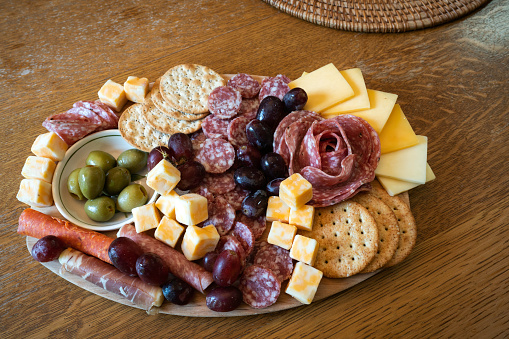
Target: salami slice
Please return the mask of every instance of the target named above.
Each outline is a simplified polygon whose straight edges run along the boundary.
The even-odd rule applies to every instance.
[[[237,215],[237,219],[236,220],[244,224],[250,228],[254,235],[255,239],[259,239],[263,234],[265,232],[266,226],[266,221],[265,216],[261,216],[257,218],[252,218],[248,217],[242,213],[238,213]]]
[[[74,102],[73,107],[82,107],[90,110],[97,114],[105,123],[105,129],[116,129],[118,126],[118,122],[119,118],[117,114],[108,106],[99,101],[79,101],[75,103]]]
[[[254,258],[253,264],[270,269],[277,277],[280,282],[282,282],[290,278],[293,271],[293,263],[292,259],[289,254],[289,251],[278,246],[268,243],[262,242],[260,247],[257,252]]]
[[[243,295],[243,301],[247,304],[254,308],[264,308],[274,304],[279,296],[281,288],[281,284],[274,273],[269,269],[256,265],[252,265],[245,269],[240,280],[239,288]]]
[[[197,187],[192,189],[191,192],[194,193],[198,194],[206,198],[208,202],[208,204],[211,204],[214,200],[215,198],[211,191],[206,187],[204,183],[202,183]]]
[[[277,97],[282,100],[284,96],[290,89],[288,85],[282,77],[277,77],[270,79],[263,82],[260,90],[259,97],[260,103],[266,96],[273,96]]]
[[[246,261],[246,253],[242,244],[235,236],[231,235],[225,235],[221,236],[216,248],[215,252],[219,254],[220,253],[225,250],[231,250],[235,251],[238,255],[240,259],[242,266],[244,266]]]
[[[93,112],[83,107],[74,107],[67,111],[68,112],[54,114],[46,119],[42,124],[48,131],[54,132],[70,146],[87,135],[101,128],[103,123],[101,119]]]
[[[238,147],[249,144],[246,133],[246,127],[248,123],[252,120],[248,117],[244,116],[234,118],[234,119],[230,121],[227,129],[228,139],[233,146]]]
[[[219,86],[214,89],[210,94],[208,100],[208,105],[209,111],[217,117],[223,119],[229,119],[234,117],[238,114],[242,100],[241,93],[235,89],[231,87],[223,86]]]
[[[242,98],[242,102],[239,111],[238,115],[241,116],[245,116],[249,118],[251,120],[256,118],[257,112],[260,102],[258,98],[259,97],[255,97],[251,99]]]
[[[227,120],[221,119],[213,115],[208,115],[202,122],[201,128],[203,132],[207,138],[222,138],[228,141],[228,127],[231,120]]]
[[[203,180],[204,184],[211,193],[216,194],[224,194],[229,192],[235,189],[236,185],[233,174],[234,173],[228,172],[220,174],[206,174]]]
[[[233,165],[235,158],[235,151],[233,146],[228,142],[223,139],[206,139],[202,145],[196,156],[196,160],[202,164],[207,172],[212,173],[224,173]]]
[[[208,219],[202,223],[206,226],[211,224],[215,226],[220,236],[221,235],[226,235],[232,228],[234,224],[235,220],[235,211],[227,201],[221,196],[215,196],[214,200],[208,204]]]
[[[192,143],[192,147],[195,154],[201,149],[202,145],[207,138],[205,134],[201,130],[191,134],[190,137]],[[202,126],[203,128],[203,123]]]
[[[233,228],[231,232],[241,243],[246,253],[246,256],[249,256],[252,251],[253,251],[255,240],[254,234],[250,228],[242,222],[236,221]]]
[[[227,86],[231,87],[235,89],[240,92],[241,96],[244,98],[252,98],[258,95],[261,87],[259,83],[251,76],[247,74],[243,73],[239,73],[231,78],[227,83]]]
[[[249,193],[249,191],[243,189],[239,186],[237,185],[234,190],[228,192],[224,194],[223,195],[223,196],[235,210],[236,211],[240,211],[242,208],[242,203]]]

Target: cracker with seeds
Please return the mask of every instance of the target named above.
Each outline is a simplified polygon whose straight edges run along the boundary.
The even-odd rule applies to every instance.
[[[205,118],[209,113],[197,114],[192,114],[184,113],[174,108],[165,101],[162,97],[159,90],[160,78],[158,78],[154,84],[150,93],[150,96],[153,103],[160,111],[169,117],[180,120],[189,121],[193,121]]]
[[[189,134],[197,131],[201,128],[202,120],[188,121],[180,120],[172,118],[166,115],[159,110],[153,103],[150,97],[148,95],[145,99],[143,115],[149,125],[155,129],[163,133],[169,134],[182,133]]]
[[[174,108],[182,112],[194,114],[200,114],[208,112],[208,98],[213,89],[220,86],[224,86],[226,82],[221,75],[217,73],[208,67],[195,64],[182,64],[169,69],[161,78],[159,87],[162,98],[170,105]]]
[[[374,219],[366,209],[359,204],[351,201],[344,201],[344,202],[328,207],[316,209],[312,231],[298,231],[301,235],[315,239],[319,244],[319,248],[314,267],[322,271],[324,275],[329,278],[345,278],[361,272],[375,256],[378,246],[378,231],[376,223]]]
[[[400,232],[398,247],[393,257],[384,267],[391,267],[403,261],[410,253],[415,245],[417,236],[417,229],[415,220],[408,205],[400,198],[396,196],[393,197],[388,194],[378,181],[371,182],[372,188],[371,192],[391,208],[396,216]]]
[[[369,211],[371,215],[375,219],[378,229],[379,238],[378,243],[378,249],[373,260],[363,269],[361,273],[367,273],[375,271],[383,266],[391,260],[398,246],[399,240],[399,229],[397,219],[391,208],[371,193],[369,192],[361,192],[354,196],[351,200],[360,204]]]
[[[149,153],[155,146],[167,146],[170,135],[158,131],[148,124],[143,117],[144,105],[142,104],[134,104],[126,109],[121,116],[118,123],[118,128],[123,138],[132,146]]]

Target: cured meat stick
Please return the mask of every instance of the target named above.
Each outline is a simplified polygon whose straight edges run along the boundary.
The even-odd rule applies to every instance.
[[[108,263],[112,263],[108,255],[108,249],[111,243],[114,239],[100,233],[77,226],[70,222],[49,216],[45,214],[29,208],[23,211],[20,216],[17,233],[24,235],[34,237],[39,239],[48,235],[53,235],[61,239],[67,247],[70,247],[98,258]]]

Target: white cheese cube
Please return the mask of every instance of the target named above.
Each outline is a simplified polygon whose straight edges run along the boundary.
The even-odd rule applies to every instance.
[[[290,208],[289,206],[285,204],[283,200],[276,196],[269,196],[268,203],[266,215],[266,219],[269,221],[279,221],[287,223],[289,222]]]
[[[172,219],[176,219],[175,212],[175,198],[178,198],[178,194],[174,191],[172,191],[167,195],[162,195],[157,199],[156,204],[155,202],[157,208],[166,216]]]
[[[22,202],[31,206],[38,207],[45,207],[53,205],[52,190],[52,186],[50,183],[37,179],[23,179],[20,184],[20,188],[17,194],[17,199]]]
[[[161,160],[147,175],[146,184],[154,190],[161,195],[169,195],[176,186],[180,180],[180,173],[177,168],[173,166],[170,162],[165,160]]]
[[[124,84],[124,89],[127,99],[133,102],[138,103],[143,103],[146,95],[147,95],[149,88],[149,82],[147,78],[140,78],[132,76],[129,76]]]
[[[136,232],[139,233],[155,228],[160,224],[161,217],[155,203],[148,204],[138,207],[132,209],[132,212],[134,220]]]
[[[101,88],[98,93],[100,101],[114,109],[115,111],[119,112],[125,104],[127,100],[126,94],[122,85],[113,81],[110,78]]]
[[[54,161],[48,158],[33,156],[29,156],[26,160],[21,173],[25,178],[30,179],[39,179],[49,183],[51,183],[54,172],[56,165]]]
[[[154,234],[154,237],[159,240],[174,248],[185,228],[174,220],[167,217],[168,216],[163,216]]]
[[[310,238],[300,235],[296,235],[293,242],[290,252],[290,257],[296,260],[307,264],[312,266],[314,264],[316,257],[319,248],[318,243],[315,239]]]
[[[284,223],[277,221],[273,221],[271,227],[267,240],[267,242],[281,247],[288,250],[292,247],[293,240],[296,234],[297,230],[295,226]]]
[[[215,226],[211,225],[202,228],[195,226],[191,226],[187,227],[182,243],[181,249],[186,258],[191,261],[199,259],[204,257],[206,253],[214,250],[218,242],[220,237]]]
[[[312,184],[303,177],[299,173],[294,173],[294,174],[282,181],[280,185],[280,190],[279,197],[290,207],[296,209],[304,205],[312,199]]]
[[[323,274],[322,272],[316,269],[301,262],[297,262],[289,282],[286,289],[286,293],[290,295],[299,301],[304,304],[310,304],[314,298],[315,295]]]
[[[175,208],[176,220],[181,223],[189,226],[198,224],[208,219],[208,202],[206,198],[198,194],[190,193],[175,198]]]
[[[289,223],[296,226],[297,228],[302,230],[311,231],[312,229],[314,217],[314,206],[304,205],[299,208],[290,210],[289,219]]]
[[[56,162],[63,159],[68,148],[68,146],[55,132],[49,132],[44,134],[39,135],[34,142],[31,148],[32,153],[36,155],[36,156],[48,158]]]

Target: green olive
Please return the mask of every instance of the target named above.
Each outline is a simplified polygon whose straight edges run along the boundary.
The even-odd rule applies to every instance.
[[[78,178],[79,176],[80,168],[76,168],[78,169],[73,170],[70,174],[67,181],[67,188],[71,196],[75,199],[80,200],[84,200],[85,198],[79,186],[79,182]]]
[[[104,187],[105,181],[105,176],[104,172],[100,167],[92,166],[87,166],[80,169],[78,177],[79,187],[83,195],[88,199],[93,199],[97,197],[101,194]]]
[[[96,166],[99,167],[106,173],[112,168],[116,166],[116,159],[110,154],[106,152],[98,150],[90,152],[86,160],[86,165]]]
[[[137,149],[130,149],[121,153],[117,159],[117,164],[118,166],[127,168],[130,172],[132,174],[136,173],[142,170],[147,164],[148,155],[147,153]]]
[[[139,184],[131,184],[122,190],[118,197],[116,206],[118,211],[125,212],[131,212],[133,208],[135,208],[144,205],[148,199],[148,195],[145,187]]]
[[[107,172],[105,180],[105,184],[104,189],[107,194],[112,195],[117,195],[127,186],[128,186],[131,181],[131,175],[128,169],[121,167],[114,167]]]
[[[101,221],[99,222],[111,220],[115,214],[115,202],[111,197],[102,196],[101,197],[89,200],[85,204],[85,211],[89,218],[95,221]]]

